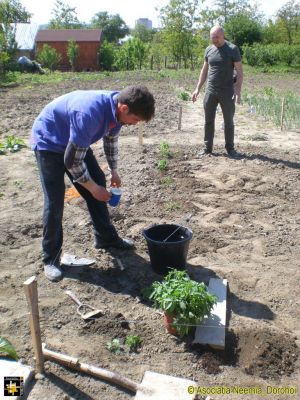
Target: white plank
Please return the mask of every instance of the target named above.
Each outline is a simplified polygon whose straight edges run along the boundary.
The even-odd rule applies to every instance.
[[[205,345],[209,345],[214,348],[221,349],[225,349],[225,337],[226,317],[227,295],[227,279],[221,279],[211,278],[209,282],[208,291],[211,293],[216,295],[218,299],[216,304],[213,309],[210,316],[203,321],[202,325],[196,328],[195,337],[193,343],[197,343]]]
[[[138,400],[192,400],[196,397],[188,393],[188,386],[196,386],[196,382],[182,378],[175,377],[161,374],[150,371],[146,371],[143,378],[140,389],[138,390],[134,399]]]
[[[29,366],[25,365],[13,360],[1,358],[0,361],[0,392],[1,394],[0,399],[4,392],[4,377],[22,377],[24,384],[24,396],[13,396],[14,399],[23,399],[28,390],[28,385],[33,376],[33,369]],[[7,398],[11,398],[8,395]]]

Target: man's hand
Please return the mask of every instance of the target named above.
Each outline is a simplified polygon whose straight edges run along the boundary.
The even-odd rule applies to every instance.
[[[91,192],[91,193],[96,200],[106,202],[111,199],[111,193],[107,191],[104,187],[97,185],[96,186]]]
[[[80,184],[88,190],[93,196],[96,200],[106,202],[111,199],[111,193],[107,191],[104,187],[97,184],[93,181],[91,180]]]
[[[241,103],[241,94],[240,90],[238,90],[235,86],[234,88],[234,93],[233,98],[236,103],[239,104]]]
[[[111,186],[120,187],[121,185],[121,180],[116,170],[112,170],[111,173]]]
[[[192,101],[195,102],[196,101],[199,94],[199,90],[197,88],[192,94]]]

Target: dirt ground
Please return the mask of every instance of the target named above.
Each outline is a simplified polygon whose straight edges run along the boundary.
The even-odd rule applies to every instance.
[[[236,107],[236,146],[241,156],[234,160],[225,155],[221,113],[217,113],[214,155],[199,159],[195,157],[203,141],[203,115],[201,99],[195,104],[179,100],[177,93],[184,88],[192,91],[195,82],[153,78],[130,74],[123,80],[117,80],[112,76],[100,82],[86,82],[74,81],[40,87],[18,87],[0,90],[0,142],[6,134],[14,134],[28,142],[31,125],[43,106],[57,96],[75,89],[118,89],[135,82],[147,84],[156,97],[157,108],[155,120],[144,126],[143,146],[138,141],[139,127],[124,127],[120,139],[120,172],[123,179],[123,193],[121,205],[110,213],[120,234],[135,240],[136,250],[129,253],[94,249],[92,229],[84,202],[79,197],[66,202],[64,218],[64,252],[97,259],[95,264],[84,269],[64,268],[65,277],[60,283],[51,283],[44,277],[41,260],[41,218],[43,198],[34,157],[27,147],[18,152],[0,156],[0,230],[0,333],[14,344],[23,362],[34,367],[34,362],[23,282],[33,275],[37,275],[42,338],[48,348],[77,357],[83,362],[118,372],[139,383],[147,370],[192,379],[201,387],[253,387],[296,388],[298,394],[238,395],[211,395],[211,399],[300,399],[300,308],[299,291],[300,265],[299,202],[300,132],[283,132],[257,115],[249,113],[246,105]],[[195,279],[207,283],[211,277],[227,278],[228,284],[226,351],[220,352],[192,344],[191,338],[181,340],[166,333],[159,312],[141,298],[141,290],[161,278],[152,271],[142,229],[156,223],[182,223],[190,212],[193,218],[187,224],[193,232],[188,254],[188,273]],[[128,400],[134,397],[132,392],[46,361],[46,378],[34,382],[28,399],[79,399]],[[70,289],[83,301],[103,310],[105,315],[100,319],[86,322],[76,313],[76,307],[64,293]],[[106,350],[106,342],[118,337],[122,344],[128,334],[140,335],[143,341],[139,353],[130,353],[124,344],[122,354],[116,355]],[[160,159],[159,146],[162,142],[168,143],[172,154],[166,171],[160,172],[156,166]],[[299,93],[300,80],[284,81],[277,77],[267,77],[268,85],[289,86]],[[262,78],[246,76],[245,86],[264,85]],[[93,147],[101,166],[106,164],[100,143]],[[182,129],[178,130],[179,106],[183,108]],[[120,270],[119,259],[125,268]]]

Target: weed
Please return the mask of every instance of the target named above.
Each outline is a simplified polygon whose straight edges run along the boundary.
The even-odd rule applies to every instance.
[[[17,180],[13,182],[14,185],[20,189],[24,188],[23,187],[23,182],[21,180]]]
[[[264,134],[260,134],[258,133],[254,135],[247,135],[242,137],[243,140],[254,141],[267,141],[268,139],[266,135]]]
[[[6,195],[5,194],[4,192],[0,192],[0,198],[2,198]]]
[[[13,135],[10,135],[6,137],[3,143],[0,143],[0,154],[5,154],[7,150],[11,152],[15,152],[20,150],[21,147],[25,146],[25,142],[21,139]]]
[[[159,147],[159,151],[161,156],[165,158],[171,158],[172,156],[170,151],[170,147],[168,143],[164,142],[162,142]]]
[[[121,348],[120,340],[116,338],[106,343],[106,348],[111,352],[114,354],[120,354],[122,349]]]
[[[129,351],[132,352],[136,352],[138,349],[142,344],[142,340],[140,336],[134,335],[129,335],[126,337],[125,344],[129,347]]]
[[[162,179],[162,183],[166,185],[171,185],[174,181],[172,177],[168,176],[167,176]]]
[[[167,202],[165,205],[165,209],[168,211],[172,211],[180,209],[180,205],[178,203],[171,201]]]
[[[161,171],[165,171],[167,168],[167,161],[164,159],[163,159],[159,161],[157,165],[157,168]]]
[[[191,99],[191,98],[188,92],[184,91],[182,91],[178,96],[181,100],[186,101],[192,100]]]

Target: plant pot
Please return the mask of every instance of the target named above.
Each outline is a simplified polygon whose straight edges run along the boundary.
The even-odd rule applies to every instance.
[[[167,332],[175,336],[178,336],[178,333],[176,329],[172,325],[174,317],[172,315],[165,312],[164,313],[164,324],[166,328]]]

